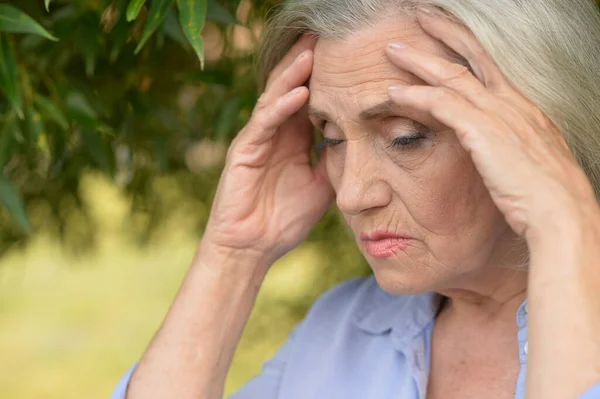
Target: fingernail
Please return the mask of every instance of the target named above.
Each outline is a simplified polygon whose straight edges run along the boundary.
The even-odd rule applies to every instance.
[[[400,85],[392,85],[388,87],[388,91],[391,92],[398,92],[402,90],[406,86]]]
[[[407,47],[406,46],[406,45],[402,43],[398,42],[391,42],[387,44],[389,50],[395,51],[399,51]]]
[[[418,9],[418,11],[426,15],[432,15],[432,11],[431,8],[424,6],[419,6]]]
[[[298,87],[296,88],[289,93],[293,96],[296,96],[302,92],[303,91],[303,87]]]

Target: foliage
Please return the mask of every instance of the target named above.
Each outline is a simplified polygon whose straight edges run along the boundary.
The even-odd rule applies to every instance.
[[[195,201],[176,189],[170,176],[158,178],[157,187],[166,196],[160,199],[174,208],[167,222],[160,226],[149,244],[141,248],[131,244],[132,236],[123,223],[128,217],[130,202],[109,179],[96,173],[85,177],[82,183],[85,200],[92,216],[99,225],[96,249],[77,257],[65,256],[54,237],[36,237],[25,251],[15,251],[0,259],[0,302],[4,305],[0,314],[0,354],[0,399],[107,399],[122,375],[136,362],[161,323],[188,269],[197,244],[189,219],[189,210],[194,208],[198,214],[206,212],[201,200]],[[361,274],[364,260],[355,244],[330,234],[326,241],[305,243],[274,265],[262,286],[228,375],[225,398],[259,372],[263,362],[272,357],[313,302],[321,293],[341,280]]]
[[[139,229],[147,234],[158,221],[160,210],[152,191],[152,182],[158,176],[171,175],[194,195],[209,201],[218,177],[220,156],[232,138],[248,119],[257,95],[252,63],[252,49],[257,40],[266,10],[278,1],[253,3],[245,0],[20,0],[0,3],[0,203],[5,207],[0,212],[0,249],[5,250],[12,243],[25,243],[30,233],[49,228],[64,237],[69,231],[68,216],[78,212],[78,244],[93,243],[94,230],[81,197],[81,176],[99,170],[131,196],[135,209],[147,212],[151,221]]]
[[[11,304],[0,314],[0,350],[5,361],[0,364],[0,397],[93,398],[107,397],[121,375],[138,357],[160,323],[186,271],[208,214],[228,143],[248,119],[257,97],[251,54],[267,9],[277,2],[238,0],[17,0],[0,2],[0,252],[28,242],[26,251],[14,251],[0,259],[0,274],[5,284],[0,293],[3,303]],[[227,392],[239,387],[270,357],[317,296],[340,280],[369,271],[350,234],[343,228],[338,214],[332,210],[322,220],[307,243],[285,258],[269,273],[242,339],[228,381]],[[65,249],[89,249],[95,249],[74,259]],[[67,246],[56,246],[58,236]]]

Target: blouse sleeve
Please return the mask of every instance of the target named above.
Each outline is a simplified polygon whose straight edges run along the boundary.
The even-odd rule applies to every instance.
[[[137,362],[135,365],[128,370],[126,374],[122,377],[114,391],[110,399],[125,399],[128,386],[134,371],[137,366]]]
[[[294,344],[294,339],[301,324],[298,324],[290,335],[288,339],[271,359],[264,363],[260,374],[249,381],[238,391],[228,398],[231,399],[253,399],[257,398],[266,399],[277,399],[280,384],[285,368]]]
[[[579,399],[600,399],[600,383],[598,383],[581,396]]]

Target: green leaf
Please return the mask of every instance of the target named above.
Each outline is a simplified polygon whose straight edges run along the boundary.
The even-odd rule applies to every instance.
[[[57,104],[56,104],[48,98],[37,93],[34,98],[34,103],[41,114],[46,120],[50,120],[58,124],[63,130],[67,130],[69,127],[69,123],[65,115],[62,111]]]
[[[237,12],[240,6],[241,0],[232,0],[233,8],[237,14]]]
[[[150,37],[157,28],[162,22],[166,16],[169,10],[172,5],[174,0],[154,0],[151,4],[149,12],[149,17],[143,32],[142,37],[135,51],[135,54],[140,53],[139,52]]]
[[[97,60],[101,45],[99,41],[103,36],[102,32],[100,29],[100,22],[97,18],[96,14],[92,13],[87,13],[85,16],[81,17],[82,21],[80,28],[77,33],[75,39],[80,53],[84,60],[86,74],[89,78],[94,75]]]
[[[155,154],[160,171],[164,173],[168,171],[169,166],[169,162],[167,149],[167,145],[165,137],[160,136],[155,139],[154,146]]]
[[[68,98],[67,102],[68,106],[68,115],[80,131],[83,146],[93,163],[113,177],[115,171],[114,162],[114,157],[110,146],[103,136],[107,136],[111,134],[111,128],[96,118],[95,111],[92,110],[87,100],[81,93],[73,92]]]
[[[91,106],[89,101],[83,93],[77,91],[73,91],[68,94],[66,102],[68,107],[71,111],[77,112],[78,114],[85,115],[88,119],[93,120],[97,118],[97,113],[95,109]]]
[[[14,112],[11,112],[6,118],[3,122],[3,126],[0,132],[0,172],[9,160],[12,154],[13,148],[15,141],[16,131],[20,128],[17,122],[17,118]]]
[[[208,69],[201,72],[196,70],[188,74],[185,79],[191,83],[200,83],[215,84],[222,85],[226,87],[230,87],[233,82],[233,78],[232,73],[221,68],[222,69]]]
[[[104,171],[112,176],[114,174],[114,170],[112,153],[109,147],[99,134],[99,132],[94,128],[82,126],[81,131],[81,135],[84,146],[94,163]]]
[[[45,7],[47,12],[49,12],[49,8],[51,1],[52,0],[45,0]]]
[[[6,177],[2,176],[0,179],[0,200],[5,208],[13,218],[23,233],[31,233],[31,227],[23,201],[16,185]]]
[[[28,109],[26,113],[26,121],[29,137],[32,143],[38,143],[40,137],[43,133],[44,129],[43,123],[40,114],[36,110],[32,109]]]
[[[23,118],[23,114],[22,101],[18,84],[19,80],[19,77],[16,60],[11,46],[6,37],[0,35],[0,89],[5,94],[14,110],[16,111],[19,118]]]
[[[114,28],[112,32],[113,40],[113,44],[110,53],[109,59],[111,64],[117,60],[121,50],[126,43],[129,36],[129,25],[125,18],[121,18]]]
[[[207,10],[207,14],[206,18],[209,20],[226,24],[238,24],[237,19],[223,6],[216,0],[208,0]]]
[[[179,44],[180,44],[183,49],[187,51],[190,49],[189,43],[183,32],[177,16],[174,10],[170,10],[163,24],[162,29],[166,37],[168,37]]]
[[[126,17],[128,22],[130,22],[136,19],[140,11],[146,0],[131,0],[127,8],[126,13]]]
[[[26,14],[14,7],[4,4],[0,4],[0,31],[14,32],[19,33],[28,33],[40,35],[50,40],[57,41],[59,39],[52,35],[34,20]]]
[[[241,107],[241,101],[239,97],[234,97],[236,98],[232,99],[225,104],[220,114],[215,131],[215,138],[218,140],[225,141],[228,135],[233,129],[236,125],[236,124]]]
[[[206,21],[207,9],[207,0],[177,0],[177,4],[179,11],[180,24],[186,37],[198,56],[201,65],[201,69],[204,69],[204,45],[202,35],[202,30]]]

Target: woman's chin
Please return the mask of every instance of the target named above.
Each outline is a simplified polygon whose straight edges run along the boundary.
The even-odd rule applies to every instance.
[[[413,270],[407,266],[403,267],[397,262],[392,263],[379,260],[368,260],[370,266],[373,271],[374,276],[380,288],[389,294],[398,295],[413,295],[432,291],[436,284],[433,279],[429,279],[423,270]]]

